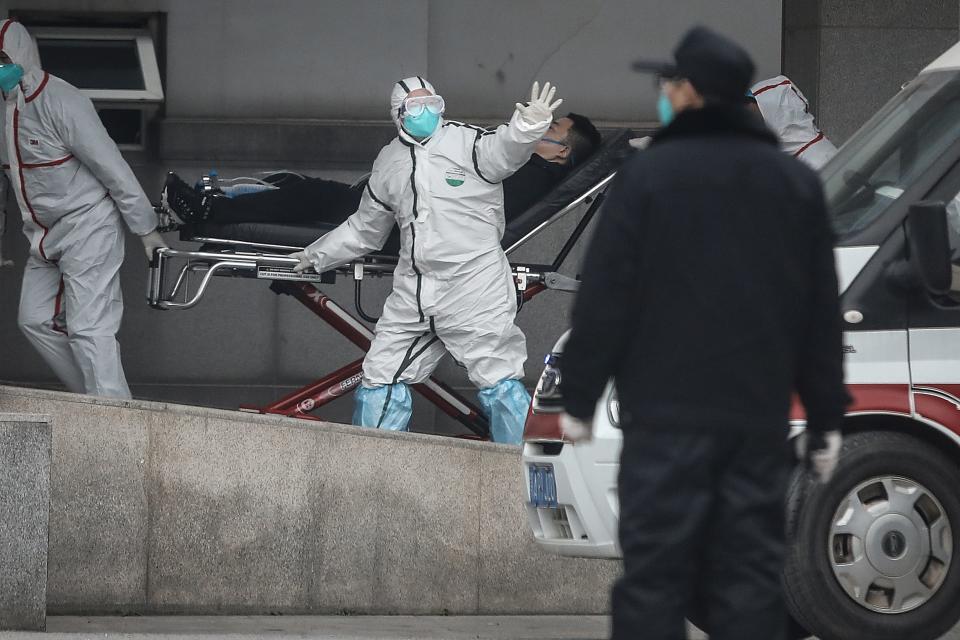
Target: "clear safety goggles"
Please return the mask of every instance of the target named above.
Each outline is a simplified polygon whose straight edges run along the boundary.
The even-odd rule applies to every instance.
[[[436,115],[442,114],[445,108],[444,98],[438,95],[406,97],[401,106],[401,113],[417,117],[428,111]]]

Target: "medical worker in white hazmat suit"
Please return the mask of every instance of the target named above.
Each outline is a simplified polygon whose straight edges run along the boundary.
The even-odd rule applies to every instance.
[[[501,182],[526,163],[549,126],[560,100],[553,102],[554,89],[535,85],[529,104],[518,104],[510,122],[492,131],[442,118],[444,103],[430,83],[417,76],[397,82],[391,94],[391,114],[399,133],[378,155],[358,210],[345,222],[298,254],[300,271],[311,266],[320,273],[345,264],[383,246],[395,224],[401,228],[401,249],[392,292],[386,302],[370,349],[364,361],[362,386],[357,390],[354,424],[405,431],[412,409],[408,385],[428,379],[446,350],[466,368],[471,382],[479,388],[479,400],[490,421],[492,439],[498,442],[520,443],[529,397],[521,382],[526,351],[525,337],[516,324],[516,291],[510,267],[500,244],[505,225]]]
[[[809,103],[797,86],[786,76],[781,75],[759,82],[750,89],[762,116],[768,127],[776,133],[781,142],[781,148],[787,153],[796,157],[814,169],[818,169],[837,153],[837,149],[816,125],[814,115],[810,112]]]
[[[19,324],[26,336],[70,391],[119,398],[130,398],[115,335],[121,323],[122,307],[119,272],[124,255],[123,222],[142,239],[149,257],[155,248],[166,246],[157,230],[157,216],[137,180],[105,130],[90,100],[68,83],[42,70],[37,49],[27,30],[17,22],[5,19],[0,25],[0,79],[2,127],[0,134],[0,158],[22,215],[24,232],[31,244],[21,291]]]

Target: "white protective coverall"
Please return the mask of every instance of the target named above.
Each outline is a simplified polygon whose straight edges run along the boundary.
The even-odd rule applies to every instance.
[[[837,149],[816,126],[814,116],[809,109],[809,102],[788,77],[781,75],[759,82],[753,86],[752,91],[765,122],[778,135],[783,150],[805,162],[814,169],[818,169],[837,153]]]
[[[505,226],[502,181],[526,163],[552,120],[530,125],[515,112],[509,123],[490,131],[457,122],[442,120],[431,137],[419,142],[404,131],[398,120],[400,105],[409,92],[423,87],[435,93],[431,85],[417,76],[396,83],[391,96],[391,113],[400,133],[378,154],[358,210],[344,223],[309,246],[304,252],[319,273],[340,266],[382,247],[396,223],[401,229],[401,248],[392,291],[386,302],[363,366],[363,388],[418,383],[430,376],[446,350],[466,368],[471,382],[481,389],[481,404],[497,384],[510,380],[526,395],[519,383],[526,358],[526,338],[514,322],[517,310],[516,291],[509,263],[500,245]],[[498,434],[495,406],[490,412],[494,440],[518,442],[517,426],[512,435]],[[387,427],[404,429],[406,424]],[[404,386],[397,391],[409,395]]]
[[[118,272],[124,257],[123,219],[136,235],[148,235],[159,224],[155,212],[132,172],[104,128],[90,100],[69,83],[42,71],[35,43],[22,25],[7,19],[0,24],[0,50],[25,70],[20,84],[3,97],[0,155],[21,212],[24,232],[30,243],[30,254],[25,268],[18,321],[23,332],[70,391],[121,398],[130,397],[115,335],[121,323],[122,303]]]

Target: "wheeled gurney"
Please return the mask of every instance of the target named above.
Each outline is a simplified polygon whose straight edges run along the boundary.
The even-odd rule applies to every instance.
[[[218,223],[208,222],[182,227],[181,240],[202,244],[198,250],[159,249],[150,262],[147,298],[153,308],[164,310],[186,310],[199,304],[214,277],[250,278],[271,281],[270,288],[277,294],[291,295],[364,352],[368,350],[374,332],[360,320],[375,322],[361,307],[361,289],[364,278],[391,275],[397,263],[399,247],[397,229],[381,251],[369,254],[356,262],[327,273],[295,273],[293,267],[299,262],[290,256],[334,228],[333,224]],[[575,291],[579,282],[558,272],[601,205],[605,192],[621,162],[629,155],[631,131],[621,130],[607,137],[601,147],[529,210],[507,219],[502,245],[508,256],[550,225],[577,210],[586,211],[550,264],[511,263],[517,287],[518,307],[545,290]],[[318,420],[311,412],[339,397],[349,394],[361,383],[362,359],[357,360],[265,407],[243,407],[244,410]],[[489,438],[488,422],[478,408],[433,376],[413,388],[480,438]],[[323,293],[319,285],[333,283],[341,275],[355,280],[355,305],[359,319]]]

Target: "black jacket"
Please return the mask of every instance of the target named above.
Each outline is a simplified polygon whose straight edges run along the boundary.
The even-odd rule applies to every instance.
[[[503,180],[504,204],[505,215],[508,222],[523,213],[542,198],[570,172],[570,166],[547,161],[538,155],[534,154],[527,163],[510,176]]]
[[[583,268],[581,288],[574,307],[572,333],[563,353],[562,386],[567,411],[575,417],[589,418],[608,378],[615,377],[624,428],[786,428],[792,391],[800,393],[812,430],[838,429],[848,400],[842,378],[842,340],[832,237],[820,181],[813,171],[778,149],[777,140],[757,116],[738,106],[712,106],[682,113],[656,136],[651,147],[630,159],[620,171],[605,204]]]

